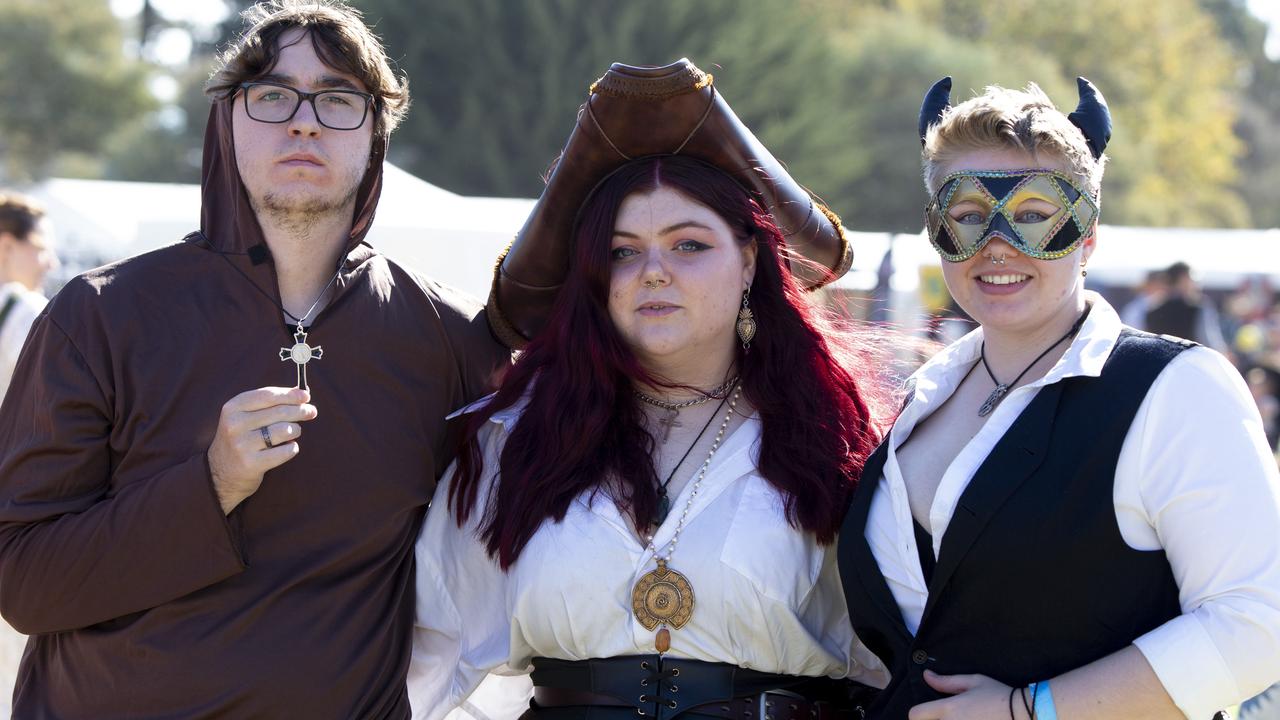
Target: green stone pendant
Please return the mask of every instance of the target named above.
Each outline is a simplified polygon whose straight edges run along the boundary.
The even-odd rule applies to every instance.
[[[667,494],[664,492],[659,495],[655,524],[660,526],[664,523],[670,512],[670,500]]]

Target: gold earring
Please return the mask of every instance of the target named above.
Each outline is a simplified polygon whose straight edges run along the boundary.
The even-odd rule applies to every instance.
[[[742,305],[738,314],[738,318],[736,326],[737,333],[741,341],[744,351],[749,350],[750,344],[756,333],[757,325],[754,319],[752,311],[749,306],[749,300],[750,286],[743,293]]]

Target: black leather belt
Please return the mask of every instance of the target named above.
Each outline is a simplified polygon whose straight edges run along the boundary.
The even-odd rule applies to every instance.
[[[876,690],[850,682],[763,673],[731,665],[648,655],[574,661],[566,661],[537,658],[533,660],[534,703],[524,720],[584,717],[614,717],[608,709],[616,709],[618,718],[647,717],[661,719],[732,718],[736,720],[858,720],[865,716],[862,707],[870,704]]]

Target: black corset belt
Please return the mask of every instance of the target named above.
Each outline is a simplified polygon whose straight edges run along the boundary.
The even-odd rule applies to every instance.
[[[849,681],[770,674],[730,665],[650,655],[571,661],[533,658],[534,701],[521,720],[607,720],[642,717],[663,720],[697,720],[701,718],[732,718],[736,720],[856,720],[865,716],[862,708],[870,704],[876,690]]]

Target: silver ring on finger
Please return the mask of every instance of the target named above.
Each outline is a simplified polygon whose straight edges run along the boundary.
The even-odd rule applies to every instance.
[[[272,442],[270,434],[269,427],[265,426],[260,428],[260,433],[267,449],[272,449],[276,445]]]

